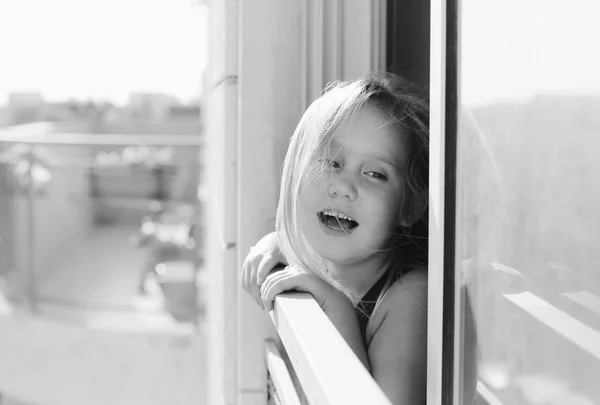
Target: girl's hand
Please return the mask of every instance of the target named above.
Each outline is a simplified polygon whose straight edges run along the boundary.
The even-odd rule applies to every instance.
[[[346,295],[323,280],[295,266],[288,266],[284,269],[268,275],[260,290],[264,306],[267,311],[272,311],[275,296],[281,292],[293,290],[310,293],[318,303],[333,325],[338,331],[359,359],[366,369],[370,370],[369,362],[360,331],[358,322],[353,305]]]
[[[274,299],[276,295],[285,291],[293,290],[312,294],[316,301],[325,312],[330,300],[335,298],[339,300],[345,298],[342,293],[326,282],[316,276],[306,272],[296,266],[287,266],[282,270],[268,275],[265,281],[260,288],[261,297],[264,308],[268,311],[273,310]]]
[[[254,298],[258,305],[263,306],[260,291],[260,287],[269,273],[279,264],[287,265],[287,261],[279,248],[276,232],[272,232],[260,239],[256,245],[252,248],[246,257],[242,269],[240,280],[242,288]]]

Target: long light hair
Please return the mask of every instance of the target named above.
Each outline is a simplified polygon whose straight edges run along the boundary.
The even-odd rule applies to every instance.
[[[428,105],[404,79],[392,74],[369,76],[351,82],[336,82],[329,85],[320,98],[313,102],[302,117],[293,135],[284,161],[276,223],[276,229],[281,250],[290,264],[297,265],[324,280],[353,298],[353,292],[330,276],[331,263],[317,254],[304,237],[298,219],[298,202],[305,186],[323,172],[324,168],[317,163],[327,150],[341,124],[353,118],[364,105],[379,110],[395,128],[409,135],[411,149],[406,165],[406,181],[401,211],[416,203],[421,207],[413,227],[400,229],[397,235],[391,237],[384,249],[389,252],[387,261],[392,269],[382,295],[405,272],[420,266],[426,266],[427,252],[428,153],[429,149],[428,118]]]

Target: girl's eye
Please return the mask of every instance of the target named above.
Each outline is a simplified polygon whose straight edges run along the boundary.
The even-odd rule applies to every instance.
[[[385,180],[387,179],[386,176],[381,173],[372,171],[364,173],[371,177],[380,180]]]
[[[341,164],[337,161],[328,159],[322,159],[318,161],[320,162],[320,163],[328,167],[330,167],[334,169],[338,169],[341,168]]]

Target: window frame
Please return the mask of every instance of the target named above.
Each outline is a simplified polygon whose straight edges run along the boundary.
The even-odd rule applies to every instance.
[[[458,84],[457,80],[458,42],[458,0],[433,0],[431,4],[430,45],[430,168],[429,253],[428,343],[427,404],[462,404],[462,364],[459,357],[462,353],[461,342],[462,329],[455,326],[460,325],[461,303],[460,277],[456,277],[455,237],[456,233],[456,215],[457,135]]]

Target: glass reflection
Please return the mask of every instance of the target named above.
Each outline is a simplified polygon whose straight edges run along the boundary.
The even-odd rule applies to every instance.
[[[594,52],[600,32],[593,16],[600,12],[600,4],[583,0],[572,3],[553,1],[527,1],[463,0],[461,15],[459,88],[457,250],[462,275],[470,296],[477,324],[480,391],[486,390],[503,404],[600,404],[600,387],[596,381],[600,371],[600,275],[595,268],[600,242],[594,233],[600,226],[600,183],[595,179],[600,168],[598,153],[600,149],[600,78],[600,57]]]

